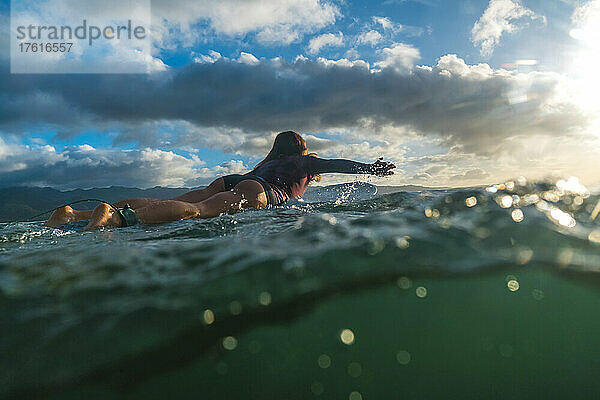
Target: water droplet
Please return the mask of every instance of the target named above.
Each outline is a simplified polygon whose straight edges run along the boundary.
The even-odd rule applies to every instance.
[[[224,337],[222,343],[224,348],[227,350],[233,350],[237,347],[238,343],[237,339],[235,337],[231,336]]]
[[[311,384],[311,392],[317,396],[322,394],[324,390],[323,384],[321,382],[317,381],[313,381]]]
[[[507,282],[507,286],[510,291],[514,292],[518,290],[519,290],[519,284],[517,280],[513,279],[512,279]]]
[[[407,365],[411,360],[411,356],[409,352],[405,350],[400,350],[396,355],[397,362],[403,365]]]
[[[400,288],[405,290],[410,288],[412,285],[410,278],[406,277],[401,277],[397,279],[397,284]]]
[[[355,337],[355,336],[352,330],[348,329],[344,329],[340,334],[340,338],[343,343],[347,345],[350,345],[354,343]]]
[[[411,245],[410,244],[408,240],[411,237],[405,236],[404,237],[400,237],[396,238],[395,242],[397,247],[402,248],[407,248]]]
[[[588,240],[595,243],[600,243],[600,230],[595,230],[591,232],[590,233],[588,236]]]
[[[565,249],[561,249],[557,257],[557,261],[560,265],[565,266],[569,265],[571,262],[573,258],[574,253],[572,249],[570,248],[563,248]]]
[[[362,395],[358,392],[355,391],[351,392],[349,396],[349,400],[361,400],[363,399]]]
[[[540,301],[541,300],[544,298],[544,294],[542,290],[537,289],[533,289],[532,292],[532,297],[536,300]]]
[[[527,264],[532,258],[534,253],[531,249],[526,248],[519,250],[519,251],[517,255],[517,263],[521,265]]]
[[[465,203],[468,208],[475,206],[477,203],[477,198],[473,196],[465,199]]]
[[[271,303],[272,299],[270,293],[265,291],[265,292],[260,293],[259,297],[258,297],[260,305],[267,306]]]
[[[377,239],[372,241],[369,245],[368,250],[368,254],[370,255],[374,255],[382,251],[385,247],[385,241],[382,239]]]
[[[507,195],[503,195],[499,200],[499,203],[502,208],[508,208],[512,206],[513,202],[512,196]]]
[[[511,217],[513,220],[514,221],[518,223],[523,221],[524,217],[524,215],[521,209],[514,209],[511,213]]]
[[[331,365],[331,359],[329,356],[325,354],[321,354],[318,358],[318,364],[320,368],[325,369],[330,367]]]
[[[206,309],[203,313],[203,319],[205,323],[209,325],[211,324],[215,321],[215,317],[213,311],[209,309]]]

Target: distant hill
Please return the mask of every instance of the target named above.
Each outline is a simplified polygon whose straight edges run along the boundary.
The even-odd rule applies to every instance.
[[[106,188],[78,189],[67,191],[61,191],[47,187],[18,187],[0,188],[0,222],[21,221],[29,219],[33,216],[40,213],[74,201],[90,198],[100,199],[109,202],[115,202],[124,198],[143,197],[165,199],[176,197],[190,190],[189,188],[173,188],[157,187],[145,189],[115,186]],[[402,191],[421,191],[434,189],[421,186],[408,185],[404,186],[377,186],[378,194],[384,194]],[[96,206],[98,202],[87,202],[73,205],[75,209],[90,209]]]
[[[378,194],[385,194],[399,192],[417,192],[435,190],[445,190],[450,188],[448,187],[429,187],[417,185],[404,185],[400,186],[377,186]]]

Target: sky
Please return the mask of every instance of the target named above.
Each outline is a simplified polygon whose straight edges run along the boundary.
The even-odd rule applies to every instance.
[[[13,74],[10,68],[11,2],[0,0],[0,186],[48,186],[64,189],[121,185],[145,188],[154,186],[197,187],[225,174],[248,172],[268,151],[277,132],[294,129],[307,139],[309,150],[324,158],[346,158],[369,162],[381,157],[398,165],[393,177],[360,179],[383,185],[465,186],[494,183],[521,176],[534,180],[546,176],[577,177],[586,184],[600,183],[599,76],[600,0],[387,0],[383,1],[323,0],[151,0],[150,55],[142,59],[148,73],[44,74]],[[49,12],[67,16],[72,10],[73,0],[46,0]],[[114,67],[141,59],[135,49],[123,48],[111,62]],[[323,185],[358,179],[352,176],[334,175],[325,177]],[[90,5],[89,14],[102,12]],[[38,63],[51,62],[40,56]]]

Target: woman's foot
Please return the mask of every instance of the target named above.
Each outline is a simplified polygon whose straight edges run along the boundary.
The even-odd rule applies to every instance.
[[[103,203],[95,208],[91,216],[90,221],[86,227],[81,230],[84,231],[88,231],[98,229],[102,227],[122,227],[122,221],[120,215],[109,204]]]
[[[76,221],[74,210],[69,206],[65,206],[55,210],[50,217],[44,224],[44,226],[51,227],[57,227],[64,224]]]

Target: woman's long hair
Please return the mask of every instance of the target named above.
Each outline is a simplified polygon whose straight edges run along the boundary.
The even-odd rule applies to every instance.
[[[265,158],[265,159],[256,165],[254,169],[270,161],[290,156],[297,156],[308,155],[308,150],[306,142],[299,134],[293,131],[286,131],[278,134],[275,139],[272,148]],[[317,182],[321,180],[321,175],[317,175],[311,178]],[[311,155],[315,156],[317,155],[311,152]]]
[[[308,153],[306,142],[299,134],[293,131],[286,131],[278,134],[276,137],[272,148],[263,161],[256,165],[255,169],[267,162],[284,157],[298,155],[307,155]]]

